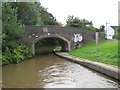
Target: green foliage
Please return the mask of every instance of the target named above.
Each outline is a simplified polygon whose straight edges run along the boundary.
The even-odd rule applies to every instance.
[[[47,12],[47,9],[43,8],[39,2],[4,2],[0,5],[2,5],[2,25],[3,33],[0,33],[0,37],[2,37],[2,60],[3,64],[14,63],[18,63],[27,58],[31,58],[33,56],[31,50],[28,48],[22,45],[17,43],[24,33],[24,25],[34,25],[38,26],[49,25],[59,25],[59,24],[55,18],[51,13]],[[46,45],[51,42],[54,43],[52,40],[47,40],[42,42],[42,46],[44,44]],[[1,25],[1,21],[0,23]]]
[[[52,17],[54,16],[46,10],[48,9],[45,9],[45,8],[41,6],[40,2],[13,2],[12,4],[11,2],[11,6],[14,8],[17,8],[18,18],[18,20],[21,20],[23,24],[28,25],[35,25],[39,26],[48,25],[58,25],[58,23],[55,18],[56,17]]]
[[[20,44],[17,44],[16,41],[20,39],[22,36],[24,32],[24,27],[18,19],[17,16],[17,8],[13,8],[11,7],[11,3],[9,2],[4,2],[2,5],[2,18],[3,32],[1,36],[3,40],[2,41],[2,64],[15,63],[19,63],[20,61],[26,59],[24,58],[28,58],[32,57],[32,54],[30,50],[24,46]]]
[[[77,17],[74,18],[74,16],[70,16],[69,14],[67,21],[66,20],[67,24],[66,26],[75,27],[76,27],[89,30],[95,30],[95,27],[94,29],[92,21],[89,21],[84,19],[80,19]]]
[[[11,5],[13,8],[17,8],[17,12],[18,16],[17,15],[18,20],[21,20],[23,24],[28,25],[35,25],[40,24],[40,25],[44,24],[42,23],[40,15],[42,13],[39,12],[42,7],[41,8],[40,4],[32,2],[12,2]]]
[[[120,34],[116,34],[112,37],[115,39],[116,39],[120,40],[120,35],[119,37]]]
[[[119,61],[118,61],[120,57],[120,53],[118,53],[118,42],[108,41],[103,41],[99,43],[100,44],[96,46],[96,44],[94,43],[89,43],[82,47],[78,49],[76,49],[70,52],[69,54],[82,58],[83,58],[93,61],[100,62],[113,65],[120,66],[119,62],[118,64]]]
[[[120,25],[115,31],[115,36],[114,34],[113,38],[120,40]]]
[[[57,46],[55,49],[55,51],[61,51],[62,49],[62,47],[61,46]]]
[[[24,27],[23,26],[20,22],[20,21],[17,20],[17,9],[15,8],[11,8],[10,3],[8,2],[1,4],[3,5],[2,8],[2,22],[3,28],[2,26],[3,34],[6,34],[6,38],[3,39],[10,40],[17,40],[22,37],[24,31]]]
[[[100,31],[103,32],[105,32],[105,26],[103,25],[100,26]]]
[[[59,25],[59,24],[56,19],[51,13],[47,12],[47,10],[43,8],[41,12],[41,15],[44,25]]]
[[[16,63],[18,63],[27,58],[31,58],[33,55],[30,49],[29,49],[25,46],[21,44],[17,44],[16,42],[8,42],[10,43],[6,43],[6,47],[3,49],[2,58],[2,64]]]

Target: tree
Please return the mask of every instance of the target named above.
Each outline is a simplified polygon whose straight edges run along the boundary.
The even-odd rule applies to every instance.
[[[4,2],[2,5],[2,26],[3,30],[2,37],[3,41],[2,39],[2,64],[15,63],[17,63],[26,58],[28,58],[32,57],[32,51],[31,53],[30,49],[23,45],[16,42],[17,40],[21,38],[24,32],[24,27],[18,19],[17,16],[18,15],[17,12],[17,8],[13,8],[11,7],[11,3],[9,2]]]
[[[17,18],[17,8],[13,8],[11,7],[9,2],[5,2],[4,4],[3,2],[2,11],[2,19],[3,31],[3,35],[5,35],[5,38],[3,38],[7,40],[10,41],[8,40],[12,41],[17,40],[22,37],[22,36],[24,32],[24,27],[21,23]]]
[[[58,25],[58,23],[54,16],[50,13],[48,12],[46,8],[42,7],[40,2],[15,2],[11,3],[12,7],[17,8],[18,18],[18,20],[21,20],[23,24],[28,25],[35,25],[39,26],[48,25]]]
[[[95,27],[94,29],[92,21],[89,21],[85,19],[80,19],[77,17],[72,16],[74,15],[71,16],[69,15],[66,22],[67,22],[67,25],[66,26],[72,27],[76,27],[84,29],[93,30],[95,30]]]
[[[119,27],[115,29],[115,33],[113,37],[114,38],[120,40],[120,26],[117,26]]]
[[[24,25],[39,25],[37,24],[42,25],[43,25],[40,14],[42,14],[40,12],[41,10],[40,9],[42,8],[40,3],[34,2],[12,2],[11,5],[13,8],[17,8],[18,17],[17,15],[18,20],[21,20]]]
[[[42,20],[45,26],[46,25],[59,25],[59,24],[56,19],[52,14],[48,12],[46,8],[42,8],[41,14]]]
[[[103,25],[100,26],[100,31],[103,32],[105,32],[105,26]]]

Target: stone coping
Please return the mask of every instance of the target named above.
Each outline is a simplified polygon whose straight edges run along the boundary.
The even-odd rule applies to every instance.
[[[68,54],[69,53],[60,52],[56,52],[55,54],[60,57],[64,58],[77,63],[87,67],[94,70],[106,75],[118,80],[120,80],[120,72],[118,67],[114,66],[101,63],[97,62],[90,61],[86,59],[79,58]]]

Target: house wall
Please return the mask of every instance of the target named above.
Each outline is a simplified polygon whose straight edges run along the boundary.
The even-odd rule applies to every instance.
[[[114,29],[109,26],[108,29],[107,35],[107,39],[113,39],[113,36],[115,32],[114,33]]]

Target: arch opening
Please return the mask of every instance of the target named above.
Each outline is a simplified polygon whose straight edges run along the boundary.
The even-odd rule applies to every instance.
[[[46,53],[50,52],[49,53],[54,51],[52,50],[56,50],[59,51],[57,50],[64,52],[62,51],[66,52],[70,51],[71,46],[70,48],[70,42],[66,39],[64,37],[52,35],[53,36],[43,36],[38,38],[34,40],[32,47],[34,54],[39,53]]]

